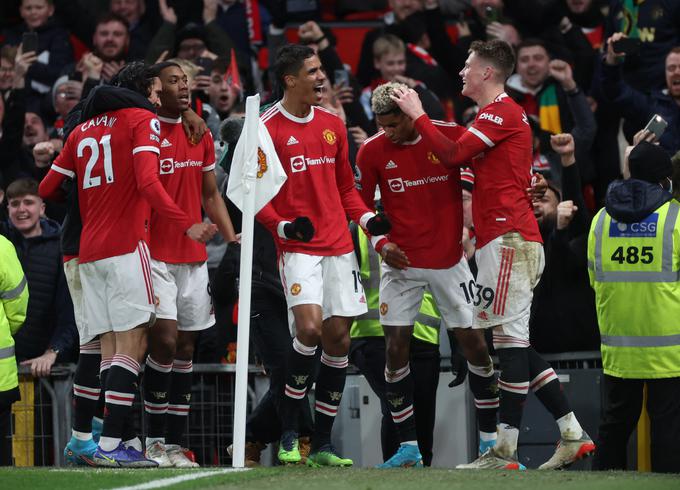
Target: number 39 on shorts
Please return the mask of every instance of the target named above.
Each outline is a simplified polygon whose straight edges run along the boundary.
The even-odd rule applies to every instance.
[[[462,289],[468,304],[473,303],[475,307],[482,305],[483,310],[487,308],[493,303],[495,293],[493,289],[476,283],[471,279],[468,283],[462,282],[458,285]]]

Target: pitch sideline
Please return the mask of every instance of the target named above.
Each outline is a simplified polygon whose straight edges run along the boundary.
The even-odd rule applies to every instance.
[[[154,480],[144,483],[136,485],[120,487],[117,487],[111,490],[143,490],[160,488],[188,481],[234,472],[246,471],[250,468],[227,468],[219,470],[213,471],[208,471],[182,475]]]

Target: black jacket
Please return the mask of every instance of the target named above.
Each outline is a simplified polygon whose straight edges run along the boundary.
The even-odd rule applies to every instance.
[[[563,200],[573,200],[579,211],[565,230],[557,230],[554,223],[550,226],[542,226],[542,233],[544,241],[545,267],[540,281],[534,291],[530,320],[530,337],[532,346],[540,352],[560,352],[598,350],[600,343],[594,293],[590,287],[587,271],[587,241],[590,221],[582,194],[577,164],[563,168],[562,180],[563,188]]]
[[[59,225],[50,219],[41,219],[42,235],[26,239],[8,222],[0,223],[0,232],[14,244],[26,277],[30,295],[26,320],[23,326],[15,336],[17,362],[41,356],[49,346],[60,351],[58,361],[72,360],[77,353],[78,337],[74,316],[73,306],[64,275],[59,240]]]
[[[605,209],[610,216],[620,222],[627,223],[633,223],[641,221],[661,206],[672,199],[672,195],[657,184],[653,184],[643,181],[635,179],[630,179],[626,180],[618,180],[611,183],[608,189],[605,201]]]

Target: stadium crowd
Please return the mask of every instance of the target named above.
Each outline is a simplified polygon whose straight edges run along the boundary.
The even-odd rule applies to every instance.
[[[610,403],[630,404],[629,413],[608,411],[593,443],[571,410],[555,373],[539,354],[601,350],[604,300],[588,239],[603,231],[590,223],[601,208],[624,224],[631,214],[612,212],[610,186],[623,177],[661,185],[664,193],[636,222],[680,194],[680,2],[665,0],[347,0],[298,2],[291,0],[15,0],[0,5],[0,232],[15,248],[30,297],[27,307],[15,272],[1,276],[0,294],[5,310],[0,323],[0,464],[11,464],[10,405],[19,398],[13,364],[28,366],[35,377],[48,376],[54,363],[76,362],[74,435],[64,451],[69,463],[108,466],[196,466],[182,440],[190,405],[193,362],[230,362],[227,345],[236,341],[233,312],[237,298],[240,210],[224,196],[247,96],[260,93],[264,102],[261,116],[289,178],[281,193],[257,215],[251,328],[255,355],[272,379],[269,391],[247,420],[246,464],[256,465],[266,444],[279,442],[278,459],[287,464],[350,466],[352,461],[339,455],[330,438],[350,361],[364,374],[381,401],[383,467],[430,466],[434,423],[434,394],[439,378],[439,328],[449,333],[457,384],[467,375],[477,411],[479,458],[463,467],[521,469],[516,452],[523,405],[530,388],[560,426],[561,443],[543,469],[563,468],[594,452],[596,469],[626,469],[624,447],[642,403],[621,395],[631,387],[614,379],[671,379],[654,403],[676,390],[680,373],[677,341],[667,363],[631,374],[612,366],[614,353],[603,359]],[[651,411],[654,471],[680,472],[679,453],[668,449],[680,435],[680,404]],[[141,440],[129,420],[140,370],[148,432]],[[677,272],[679,237],[674,236],[668,249]],[[2,240],[2,268],[15,266]],[[306,395],[315,380],[315,401],[311,410]],[[498,376],[489,355],[496,354],[502,374]],[[94,172],[101,151],[105,169]],[[423,175],[422,164],[438,166]],[[678,337],[679,327],[663,333]]]

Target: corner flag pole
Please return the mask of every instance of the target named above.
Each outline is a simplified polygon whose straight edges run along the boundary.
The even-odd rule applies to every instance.
[[[246,97],[246,116],[242,136],[245,140],[245,149],[246,161],[242,163],[244,169],[243,176],[243,186],[244,190],[242,215],[241,250],[238,315],[236,369],[233,435],[233,452],[232,467],[237,468],[243,468],[245,455],[245,436],[248,380],[249,334],[251,302],[252,269],[254,230],[255,187],[256,181],[260,95]]]

